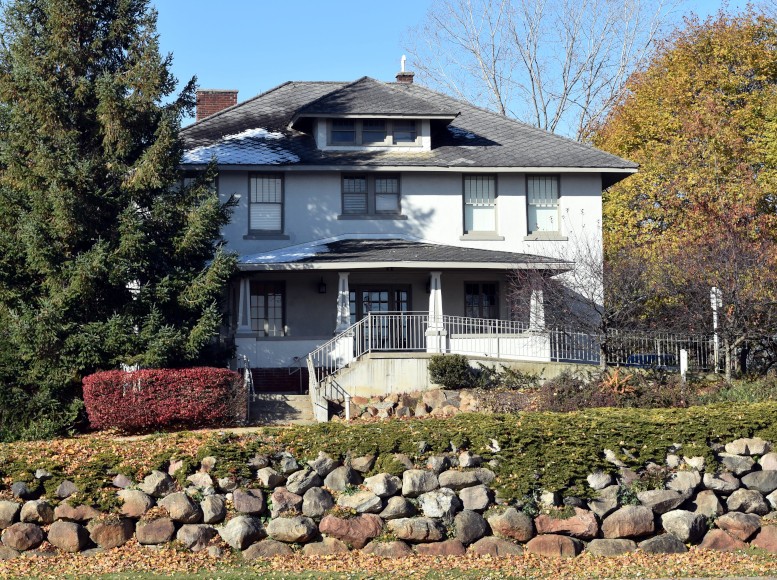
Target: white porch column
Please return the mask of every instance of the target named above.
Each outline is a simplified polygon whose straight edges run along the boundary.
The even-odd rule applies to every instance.
[[[241,278],[240,282],[238,304],[238,320],[237,333],[251,333],[250,312],[250,282],[248,278]]]
[[[337,321],[335,330],[335,334],[339,334],[345,330],[350,326],[350,298],[348,277],[350,272],[339,272],[337,303]]]
[[[428,321],[428,327],[426,333],[426,352],[441,353],[446,351],[447,333],[444,327],[443,320],[442,295],[441,286],[441,272],[437,271],[430,272],[430,287]]]
[[[543,290],[533,289],[531,293],[530,300],[529,325],[529,330],[534,331],[542,331],[545,327],[544,302],[544,297]]]

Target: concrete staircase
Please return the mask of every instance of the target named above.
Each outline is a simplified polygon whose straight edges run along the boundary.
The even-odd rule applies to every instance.
[[[306,424],[316,423],[309,395],[304,395],[280,393],[256,393],[250,404],[249,423],[259,425]]]

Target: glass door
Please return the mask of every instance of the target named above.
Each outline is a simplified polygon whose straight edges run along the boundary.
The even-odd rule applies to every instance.
[[[356,286],[350,292],[350,301],[351,323],[353,324],[372,313],[403,312],[410,312],[410,286],[386,285],[384,286]],[[364,333],[362,349],[366,350],[370,349],[385,350],[401,350],[406,347],[407,339],[407,322],[401,315],[374,317],[370,326]]]

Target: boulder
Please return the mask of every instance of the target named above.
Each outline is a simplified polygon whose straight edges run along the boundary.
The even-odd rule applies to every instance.
[[[37,548],[44,541],[44,533],[38,525],[31,523],[25,523],[19,522],[12,525],[3,530],[1,538],[3,545],[14,550],[21,552]]]
[[[461,509],[462,505],[460,500],[454,491],[448,488],[442,488],[421,494],[418,498],[418,501],[421,512],[427,517],[434,518],[451,518]]]
[[[237,512],[252,515],[259,515],[263,513],[265,509],[265,500],[263,492],[258,489],[236,489],[233,493],[233,501],[234,507]]]
[[[708,490],[718,491],[725,494],[730,493],[740,488],[740,482],[738,478],[731,473],[727,472],[723,472],[718,474],[705,473],[703,479],[703,485]]]
[[[430,556],[460,556],[466,554],[466,549],[462,543],[462,542],[457,539],[450,539],[448,540],[425,544],[420,544],[416,547],[416,551],[419,555]]]
[[[777,470],[766,470],[762,471],[756,471],[745,475],[741,478],[741,482],[746,488],[756,490],[765,495],[777,490]]]
[[[478,455],[473,454],[469,451],[465,451],[460,453],[458,459],[459,467],[464,468],[472,468],[479,467],[482,462],[482,458]]]
[[[775,491],[766,496],[766,499],[769,505],[773,510],[777,510],[777,491]]]
[[[278,471],[283,475],[288,476],[297,471],[300,470],[300,466],[296,460],[292,455],[287,452],[282,452],[279,456],[277,466]]]
[[[337,505],[344,508],[353,509],[358,513],[378,513],[382,511],[383,507],[383,502],[379,497],[370,491],[366,490],[362,490],[352,494],[341,494],[337,500]]]
[[[143,516],[150,508],[154,506],[154,499],[149,495],[139,490],[121,489],[117,494],[122,501],[120,512],[124,516],[137,519]]]
[[[286,483],[287,490],[293,493],[300,495],[304,494],[309,489],[313,487],[320,487],[324,482],[317,472],[312,469],[304,469],[295,472],[288,476]]]
[[[715,517],[726,512],[714,491],[710,490],[704,490],[699,492],[693,502],[694,511],[707,517]]]
[[[729,551],[747,550],[748,546],[745,542],[735,538],[721,529],[712,529],[707,533],[699,546],[700,549],[705,549],[731,552]]]
[[[726,452],[731,454],[752,456],[753,455],[763,455],[767,453],[771,450],[771,444],[763,439],[755,437],[757,438],[741,438],[725,445]]]
[[[318,519],[324,516],[335,504],[333,497],[329,492],[322,488],[314,487],[304,493],[302,505],[302,514],[308,517]]]
[[[454,519],[455,538],[460,541],[463,545],[469,545],[489,534],[490,530],[489,526],[485,519],[478,513],[474,511],[466,509],[456,515]]]
[[[253,544],[242,552],[243,559],[247,561],[255,560],[261,558],[271,558],[277,556],[286,556],[294,554],[292,550],[287,544],[276,540],[266,539]]]
[[[248,460],[247,464],[251,469],[255,470],[259,470],[268,467],[270,464],[270,458],[266,455],[260,454],[256,454],[254,457]]]
[[[653,533],[654,529],[654,519],[652,510],[644,506],[628,506],[622,507],[604,519],[601,527],[605,539],[610,539],[631,538],[643,536]]]
[[[349,544],[358,549],[362,548],[372,539],[382,534],[383,522],[381,518],[372,514],[364,514],[353,518],[345,519],[330,515],[325,516],[321,521],[319,525],[319,532],[338,539]]]
[[[396,496],[394,497],[388,498],[385,508],[379,514],[382,519],[387,520],[412,517],[417,514],[416,508],[408,499],[401,496]]]
[[[474,474],[475,473],[479,483],[485,485],[490,485],[496,478],[496,474],[490,469],[481,467],[473,470]]]
[[[383,542],[374,541],[369,543],[361,552],[379,557],[390,559],[396,559],[405,558],[412,555],[413,552],[409,545],[402,541],[397,540],[393,541]]]
[[[180,492],[170,494],[159,500],[158,504],[166,509],[171,519],[175,522],[186,524],[194,524],[202,521],[203,514],[199,506],[185,493]]]
[[[183,546],[193,552],[197,552],[206,549],[211,541],[219,534],[214,527],[204,524],[186,524],[181,526],[176,535],[176,540],[180,542]]]
[[[308,461],[307,464],[312,469],[323,479],[341,464],[338,461],[334,460],[327,454],[323,452],[319,452],[318,457],[314,460]]]
[[[318,528],[312,519],[304,516],[296,516],[291,518],[279,517],[270,521],[267,526],[267,533],[273,539],[288,543],[305,543],[314,537],[318,533]]]
[[[706,459],[702,456],[692,456],[694,457],[683,456],[683,460],[687,466],[693,469],[700,471],[704,471],[706,464]]]
[[[512,555],[522,555],[524,551],[522,547],[510,541],[503,539],[489,536],[480,539],[468,547],[468,553],[470,553],[482,556],[488,555],[494,557],[502,557]]]
[[[232,476],[226,476],[228,477],[217,478],[217,485],[219,490],[224,493],[229,493],[234,491],[238,487],[238,483],[236,478]]]
[[[11,491],[13,496],[18,499],[26,500],[30,500],[34,499],[37,495],[36,491],[34,491],[28,486],[26,482],[13,482],[11,486]]]
[[[0,530],[3,530],[13,524],[19,513],[21,505],[16,502],[12,501],[0,500]]]
[[[214,487],[214,482],[211,476],[207,473],[201,472],[197,472],[187,477],[186,480],[193,486],[198,490],[206,490]]]
[[[94,519],[90,521],[87,527],[90,533],[91,540],[101,548],[105,549],[109,549],[122,546],[132,538],[135,530],[135,525],[134,521],[126,518],[116,519]]]
[[[693,491],[701,485],[702,479],[701,474],[695,470],[686,470],[684,471],[677,471],[670,477],[666,487],[671,490],[679,492],[687,497],[691,495]]]
[[[266,533],[259,518],[252,516],[244,515],[240,515],[230,520],[218,530],[221,537],[224,541],[234,549],[239,550],[243,550],[253,543],[266,537]]]
[[[738,489],[730,495],[726,503],[729,511],[738,511],[746,513],[754,513],[760,515],[764,515],[769,513],[770,509],[761,493],[755,490]]]
[[[477,473],[474,471],[467,471],[449,470],[443,472],[438,476],[439,486],[443,488],[449,488],[455,490],[459,490],[480,484],[480,480]]]
[[[351,459],[350,466],[356,471],[362,474],[364,474],[372,470],[372,469],[377,458],[373,455],[366,455]]]
[[[586,547],[586,551],[593,556],[600,557],[608,557],[619,556],[628,553],[633,552],[637,549],[637,545],[633,540],[623,539],[593,539]]]
[[[89,544],[89,533],[86,528],[76,522],[57,521],[50,526],[47,536],[47,540],[56,547],[68,552],[80,552]]]
[[[688,551],[684,543],[678,539],[674,534],[663,534],[661,535],[652,537],[639,543],[638,546],[643,552],[656,554],[679,553],[684,553]]]
[[[302,548],[303,555],[310,556],[324,556],[350,552],[347,545],[343,542],[335,538],[330,538],[326,537],[320,542],[315,542],[307,544]]]
[[[737,475],[742,475],[750,472],[754,468],[755,462],[752,458],[740,455],[735,455],[728,453],[720,453],[718,457],[721,464],[727,469]]]
[[[78,487],[70,480],[63,480],[54,492],[55,496],[59,499],[66,499],[79,491]]]
[[[552,515],[542,514],[535,518],[535,526],[538,534],[559,534],[568,535],[582,539],[588,540],[596,537],[599,531],[599,526],[595,514],[592,512],[578,508],[573,508],[575,515],[570,517],[562,518],[553,517]]]
[[[112,482],[111,482],[113,486],[117,488],[124,489],[129,487],[134,484],[130,478],[123,474],[118,474],[113,477]]]
[[[684,510],[674,510],[661,515],[662,526],[665,531],[674,535],[684,543],[697,543],[705,534],[707,528],[705,516],[700,514]]]
[[[227,513],[226,508],[226,501],[223,495],[213,495],[206,497],[200,502],[200,506],[203,516],[203,523],[208,524],[214,524],[221,523],[225,518]]]
[[[160,498],[172,492],[175,488],[175,482],[168,474],[154,469],[149,475],[145,477],[142,483],[137,487],[143,492],[155,498]]]
[[[81,505],[74,507],[65,501],[55,508],[54,513],[55,519],[60,520],[59,519],[78,522],[85,522],[100,517],[101,513],[93,507],[85,505]]]
[[[759,461],[762,470],[777,470],[777,453],[773,452],[769,452],[761,457]]]
[[[13,559],[20,556],[19,552],[9,547],[0,544],[0,561]]]
[[[423,494],[434,490],[439,487],[439,482],[437,477],[432,471],[413,469],[409,469],[403,472],[402,485],[402,495],[406,497],[417,497]]]
[[[603,489],[613,484],[613,480],[611,474],[605,472],[599,471],[595,471],[587,476],[587,481],[589,486],[593,489],[598,491]]]
[[[271,517],[274,518],[284,515],[301,515],[303,507],[303,496],[293,493],[282,487],[279,487],[274,490],[271,496]],[[313,490],[317,490],[322,488],[314,487],[307,491],[306,494]]]
[[[436,455],[432,456],[427,460],[426,469],[432,471],[439,476],[443,472],[449,469],[451,465],[451,463],[448,457],[444,455]]]
[[[282,475],[275,470],[269,467],[265,467],[258,470],[256,474],[256,478],[260,483],[263,488],[274,489],[282,485],[286,482],[286,477]]]
[[[41,525],[47,525],[53,523],[55,518],[53,507],[45,499],[28,501],[22,505],[19,516],[20,522],[27,523],[33,523]]]
[[[382,473],[365,479],[364,484],[371,492],[379,497],[384,498],[393,496],[400,492],[402,488],[402,480],[395,476],[386,473]]]
[[[348,466],[340,466],[331,471],[324,479],[324,485],[328,488],[334,491],[343,491],[352,486],[358,485],[362,483],[362,478],[360,474]]]
[[[751,544],[752,546],[766,551],[771,554],[777,554],[777,526],[767,526],[762,528],[756,537],[752,540]]]
[[[614,511],[619,507],[618,495],[619,487],[618,485],[611,485],[599,491],[597,497],[589,500],[588,503],[589,509],[595,513],[601,520]]]
[[[584,546],[583,542],[577,539],[566,536],[550,534],[536,536],[526,544],[525,548],[527,552],[538,555],[547,557],[564,558],[572,558],[578,555],[582,551]]]
[[[394,533],[398,539],[416,543],[440,542],[445,538],[445,530],[441,523],[437,520],[425,517],[419,517],[415,518],[404,518],[387,521],[387,526],[390,532]]]
[[[746,514],[739,512],[731,512],[721,516],[715,521],[716,526],[725,531],[730,535],[742,541],[747,541],[760,530],[761,526],[760,516],[753,514]]]
[[[167,517],[163,517],[152,520],[142,520],[137,523],[135,532],[138,542],[143,545],[156,545],[168,542],[172,539],[175,533],[175,525],[171,519]]]
[[[462,503],[464,509],[474,510],[481,513],[489,507],[493,501],[494,493],[486,486],[481,484],[476,486],[465,488],[459,491],[459,497]]]
[[[213,456],[205,456],[201,461],[200,470],[204,473],[210,473],[215,467],[217,463],[217,458]]]
[[[532,518],[522,512],[517,511],[514,507],[509,507],[501,514],[490,516],[487,520],[494,534],[503,538],[526,542],[530,540],[534,535],[535,530]]]
[[[686,499],[679,492],[671,490],[647,490],[637,494],[638,498],[643,505],[651,509],[655,513],[660,515],[675,509]]]

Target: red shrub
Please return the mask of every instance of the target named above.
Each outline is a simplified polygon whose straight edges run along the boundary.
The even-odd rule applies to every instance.
[[[240,375],[226,369],[202,367],[183,369],[149,369],[132,372],[116,371],[99,372],[83,378],[84,400],[90,423],[93,428],[101,429],[114,427],[124,431],[145,431],[174,426],[193,427],[218,425],[241,418],[235,416],[235,409],[240,407],[241,399],[245,394],[242,390],[242,381]]]

